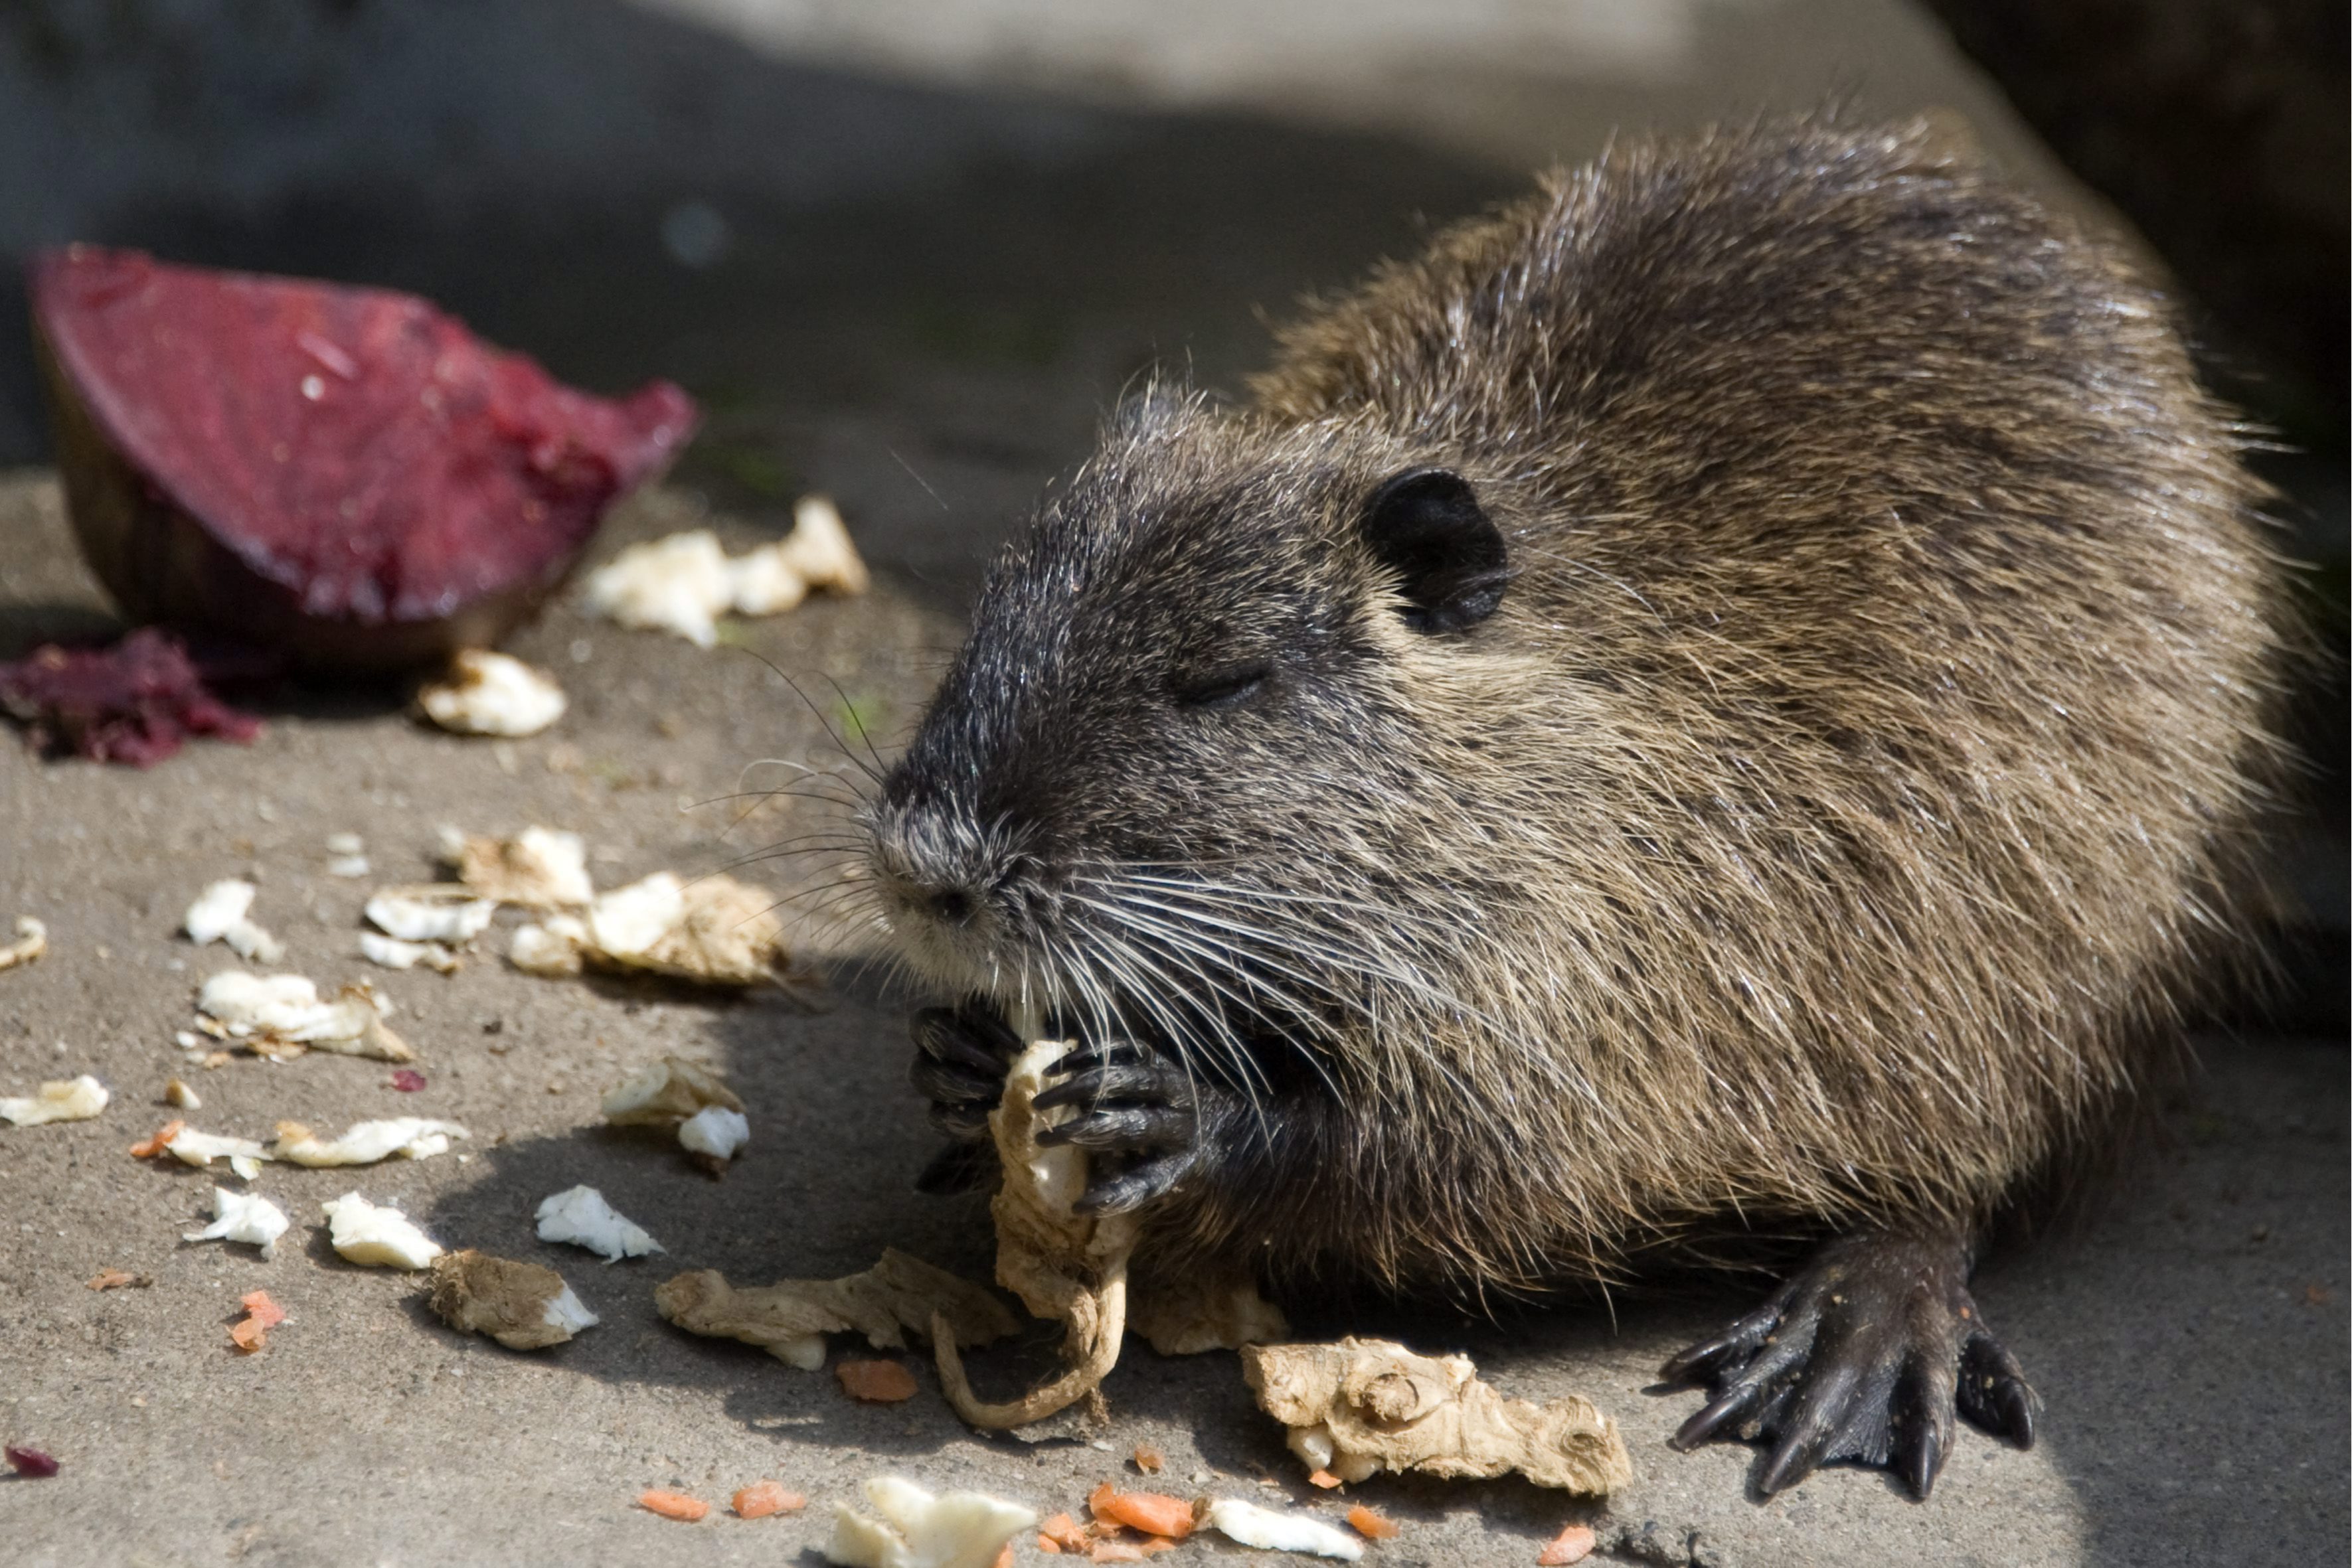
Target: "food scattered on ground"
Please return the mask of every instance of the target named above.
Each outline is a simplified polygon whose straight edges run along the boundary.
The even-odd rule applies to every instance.
[[[409,1116],[355,1123],[338,1139],[325,1141],[302,1124],[284,1120],[278,1124],[270,1152],[275,1159],[313,1168],[373,1164],[395,1156],[415,1160],[447,1152],[452,1140],[470,1137],[466,1128],[454,1123]]]
[[[255,1245],[265,1260],[274,1258],[276,1240],[289,1228],[289,1218],[274,1203],[257,1194],[234,1192],[215,1186],[212,1193],[215,1220],[201,1230],[184,1234],[183,1239],[189,1242],[222,1240]]]
[[[636,1069],[604,1095],[601,1104],[603,1118],[610,1124],[675,1127],[713,1105],[740,1113],[743,1103],[718,1072],[674,1054]]]
[[[1595,1532],[1590,1526],[1570,1523],[1545,1545],[1536,1561],[1539,1568],[1570,1568],[1583,1562],[1596,1549],[1597,1540]]]
[[[348,879],[364,878],[371,873],[372,867],[363,852],[365,844],[360,834],[349,832],[338,832],[328,836],[324,844],[331,857],[326,868],[330,875]]]
[[[407,970],[420,966],[443,974],[453,974],[462,967],[462,959],[447,946],[436,942],[410,942],[385,936],[379,932],[362,932],[360,936],[361,956],[381,967],[397,970]]]
[[[1058,1512],[1040,1522],[1038,1542],[1041,1550],[1052,1552],[1087,1553],[1091,1539],[1068,1512]]]
[[[896,1476],[866,1480],[863,1490],[876,1517],[861,1514],[849,1504],[837,1504],[835,1531],[824,1552],[827,1560],[846,1568],[990,1568],[1014,1535],[1035,1525],[1036,1513],[1023,1505],[968,1490],[937,1495]]]
[[[845,1392],[858,1401],[873,1403],[898,1403],[912,1397],[919,1387],[910,1372],[900,1363],[894,1360],[854,1359],[843,1361],[835,1366],[835,1375]]]
[[[417,1092],[426,1088],[427,1081],[425,1074],[412,1069],[402,1068],[394,1070],[390,1078],[390,1087],[400,1092]]]
[[[1106,1481],[1097,1487],[1088,1498],[1088,1510],[1096,1521],[1131,1528],[1145,1534],[1181,1540],[1192,1533],[1195,1525],[1192,1503],[1170,1495],[1146,1492],[1120,1492]]]
[[[362,913],[379,930],[361,934],[362,956],[383,967],[405,970],[420,964],[443,974],[453,973],[462,965],[458,955],[489,925],[498,904],[455,884],[440,883],[383,889],[370,898]]]
[[[772,982],[792,988],[808,986],[810,977],[791,973],[775,899],[763,890],[717,873],[686,882],[665,871],[594,898],[583,919],[562,915],[518,929],[509,948],[509,961],[526,972],[552,977],[576,976],[585,962],[617,970],[644,970],[702,983],[738,986]]]
[[[30,277],[37,340],[54,399],[69,513],[89,562],[131,620],[205,625],[318,666],[404,668],[498,642],[555,587],[612,500],[667,464],[697,420],[691,399],[664,382],[614,402],[561,386],[528,358],[489,348],[422,298],[384,290],[165,265],[135,252],[78,246],[39,256]]]
[[[940,1320],[962,1346],[982,1345],[1018,1332],[1012,1312],[985,1288],[896,1249],[887,1249],[874,1269],[835,1281],[785,1281],[766,1287],[733,1288],[717,1270],[700,1270],[674,1277],[656,1291],[656,1307],[668,1321],[688,1332],[712,1337],[730,1337],[766,1348],[777,1358],[807,1371],[823,1366],[827,1333],[858,1332],[877,1349],[903,1349],[909,1333],[928,1337]]]
[[[237,1176],[249,1182],[258,1177],[260,1164],[274,1157],[263,1145],[254,1140],[205,1134],[187,1127],[184,1121],[172,1120],[150,1138],[130,1147],[133,1157],[146,1158],[167,1153],[192,1166],[208,1167],[215,1159],[226,1159]]]
[[[516,969],[541,977],[566,978],[578,977],[584,969],[583,953],[591,938],[585,923],[572,915],[555,915],[540,923],[524,924],[513,932],[507,956]]]
[[[700,1156],[713,1170],[724,1167],[750,1141],[749,1122],[742,1113],[715,1104],[701,1110],[680,1124],[677,1134],[678,1143],[691,1154]]]
[[[1139,1471],[1147,1474],[1159,1474],[1164,1469],[1165,1461],[1164,1455],[1157,1448],[1149,1445],[1137,1445],[1132,1452],[1131,1458]]]
[[[284,948],[278,939],[248,916],[258,889],[254,883],[237,879],[226,879],[210,883],[184,915],[183,929],[195,946],[204,946],[219,940],[249,962],[272,966],[284,960]]]
[[[102,1291],[124,1288],[151,1288],[154,1282],[152,1277],[114,1268],[107,1268],[86,1282],[86,1288],[95,1291]]]
[[[806,1506],[807,1500],[804,1495],[788,1490],[773,1480],[763,1480],[734,1492],[731,1501],[732,1510],[741,1519],[753,1520],[779,1513],[797,1511]]]
[[[60,1122],[89,1120],[100,1115],[109,1102],[110,1094],[96,1078],[85,1073],[68,1081],[44,1081],[32,1096],[0,1097],[0,1118],[22,1127]]]
[[[537,1207],[537,1235],[543,1241],[574,1244],[604,1257],[608,1263],[667,1250],[643,1228],[614,1211],[598,1190],[583,1184],[549,1197]]]
[[[1248,1346],[1241,1351],[1244,1375],[1263,1408],[1289,1428],[1288,1446],[1311,1469],[1330,1471],[1346,1481],[1360,1481],[1382,1469],[1416,1469],[1447,1479],[1486,1479],[1515,1471],[1539,1485],[1600,1496],[1632,1480],[1631,1463],[1615,1423],[1581,1396],[1567,1396],[1542,1406],[1507,1398],[1476,1377],[1475,1367],[1465,1355],[1423,1356],[1391,1342],[1348,1338],[1335,1343]]]
[[[1245,1344],[1271,1343],[1288,1337],[1289,1323],[1278,1307],[1265,1299],[1252,1278],[1204,1270],[1174,1275],[1155,1274],[1130,1292],[1129,1331],[1145,1339],[1158,1354],[1173,1356],[1237,1349]]]
[[[202,1101],[196,1092],[181,1078],[174,1076],[167,1080],[163,1095],[164,1102],[173,1108],[191,1111],[202,1108]]]
[[[1068,1108],[1040,1113],[1032,1104],[1052,1063],[1071,1047],[1069,1041],[1035,1039],[1043,1030],[1033,1021],[1024,1037],[1032,1040],[1009,1071],[1003,1095],[989,1122],[1005,1176],[991,1205],[998,1239],[996,1281],[1019,1297],[1034,1316],[1065,1322],[1064,1374],[1019,1399],[996,1405],[980,1400],[970,1387],[952,1333],[934,1334],[934,1351],[943,1388],[959,1415],[974,1426],[991,1428],[1016,1427],[1054,1415],[1096,1390],[1117,1361],[1125,1328],[1128,1262],[1137,1230],[1131,1216],[1079,1216],[1072,1207],[1086,1188],[1087,1155],[1075,1146],[1041,1146],[1036,1134],[1075,1113]]]
[[[1369,1506],[1360,1503],[1350,1508],[1346,1517],[1349,1526],[1369,1539],[1379,1540],[1392,1538],[1401,1532],[1401,1526]]]
[[[445,1251],[393,1206],[373,1204],[353,1191],[320,1206],[329,1226],[331,1244],[339,1255],[354,1264],[414,1270],[426,1268]]]
[[[44,1479],[57,1476],[60,1468],[58,1460],[44,1450],[26,1446],[7,1446],[0,1454],[16,1474],[30,1479]]]
[[[383,1023],[392,1005],[365,981],[341,987],[331,999],[320,1000],[315,982],[297,974],[258,976],[229,969],[207,978],[199,992],[197,1029],[215,1039],[233,1042],[256,1054],[288,1061],[310,1049],[399,1062],[414,1060],[414,1051]]]
[[[260,732],[260,720],[224,705],[206,684],[207,677],[178,638],[152,627],[140,627],[110,648],[72,649],[46,644],[21,660],[0,664],[0,710],[24,725],[32,747],[42,756],[72,756],[145,768],[175,754],[190,736],[209,736],[245,745]]]
[[[659,1489],[648,1489],[639,1494],[638,1504],[646,1510],[666,1518],[686,1522],[698,1522],[709,1513],[709,1504],[688,1494]]]
[[[563,693],[549,672],[510,656],[482,649],[462,649],[453,655],[444,680],[422,687],[417,697],[426,716],[441,727],[455,733],[519,738],[539,734],[561,718],[568,704]]]
[[[730,559],[711,529],[696,529],[631,546],[589,575],[583,594],[586,611],[635,629],[668,631],[708,649],[717,643],[717,619],[725,613],[761,616],[789,611],[814,590],[854,595],[866,591],[870,580],[835,507],[825,497],[811,495],[796,504],[794,529],[786,538]]]
[[[0,971],[34,962],[46,953],[47,946],[47,925],[37,918],[20,915],[14,923],[16,940],[0,946]]]
[[[1320,1520],[1301,1513],[1281,1512],[1239,1499],[1217,1499],[1208,1505],[1201,1523],[1245,1546],[1353,1561],[1360,1560],[1364,1552],[1361,1541]]]
[[[518,1352],[540,1349],[565,1342],[599,1322],[555,1270],[535,1263],[499,1258],[469,1249],[443,1254],[432,1260],[431,1308],[446,1323],[460,1332],[481,1333]]]
[[[288,1314],[264,1291],[256,1291],[243,1295],[240,1303],[247,1314],[231,1328],[231,1338],[236,1349],[243,1354],[255,1354],[266,1348],[268,1331],[287,1320]]]
[[[453,828],[443,828],[439,859],[455,871],[461,883],[478,896],[528,909],[552,910],[583,907],[595,896],[586,866],[586,846],[580,835],[532,826],[511,839],[466,834]]]

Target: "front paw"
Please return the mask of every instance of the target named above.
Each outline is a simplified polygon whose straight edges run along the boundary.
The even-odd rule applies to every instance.
[[[976,998],[957,1008],[927,1008],[914,1014],[910,1030],[917,1051],[908,1072],[909,1082],[929,1102],[929,1117],[940,1132],[965,1143],[985,1140],[989,1134],[988,1118],[1001,1099],[1008,1069],[1020,1049],[1020,1041],[990,1003]]]
[[[1130,1211],[1166,1194],[1193,1169],[1199,1159],[1203,1087],[1179,1066],[1139,1045],[1121,1040],[1076,1049],[1055,1062],[1049,1075],[1057,1081],[1034,1098],[1038,1111],[1076,1106],[1079,1113],[1038,1134],[1040,1145],[1075,1146],[1096,1156],[1090,1186],[1075,1206],[1080,1212],[1102,1215]]]

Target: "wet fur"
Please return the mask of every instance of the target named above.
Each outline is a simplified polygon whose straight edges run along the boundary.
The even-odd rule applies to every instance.
[[[1246,1257],[1277,1272],[1508,1290],[1718,1235],[1886,1227],[1967,1231],[2122,1103],[2169,1048],[2197,978],[2240,946],[2255,821],[2281,758],[2273,733],[2284,641],[2278,578],[2231,416],[2198,388],[2168,306],[2118,255],[1913,130],[1859,133],[1812,122],[1617,149],[1293,325],[1243,408],[1163,392],[1137,401],[994,569],[968,644],[868,819],[879,913],[906,960],[940,985],[1062,1006],[1091,1034],[1139,1033],[1209,1083],[1202,1165],[1149,1211],[1147,1251]],[[1514,576],[1494,617],[1459,634],[1417,633],[1358,529],[1366,495],[1418,464],[1459,472],[1507,539]],[[1262,655],[1273,676],[1255,703],[1186,708],[1170,692]],[[962,923],[928,918],[920,892],[950,876],[979,891]]]

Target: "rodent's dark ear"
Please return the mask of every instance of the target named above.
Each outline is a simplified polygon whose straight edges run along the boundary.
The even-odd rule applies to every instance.
[[[1408,623],[1424,633],[1459,631],[1486,619],[1496,609],[1510,575],[1504,537],[1478,503],[1472,487],[1460,476],[1444,468],[1423,467],[1401,472],[1382,483],[1365,503],[1360,524],[1362,535],[1380,560],[1401,574]]]

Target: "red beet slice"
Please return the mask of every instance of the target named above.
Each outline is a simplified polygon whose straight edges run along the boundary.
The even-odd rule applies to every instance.
[[[152,627],[137,629],[110,649],[69,650],[51,643],[12,664],[0,664],[0,709],[26,725],[32,744],[40,751],[147,767],[178,752],[186,736],[205,735],[248,743],[261,727],[258,719],[226,706],[207,688],[204,673],[177,638]]]
[[[610,502],[667,465],[692,433],[697,410],[681,389],[657,381],[616,403],[559,384],[530,359],[488,347],[425,300],[397,292],[167,265],[137,253],[78,246],[39,256],[29,273],[34,319],[57,413],[61,461],[73,522],[89,562],[131,619],[201,628],[279,651],[310,667],[384,671],[439,660],[459,647],[493,645],[560,585]]]
[[[28,1447],[10,1446],[2,1450],[9,1466],[20,1475],[32,1479],[43,1479],[57,1476],[60,1468],[58,1460],[45,1451]]]

